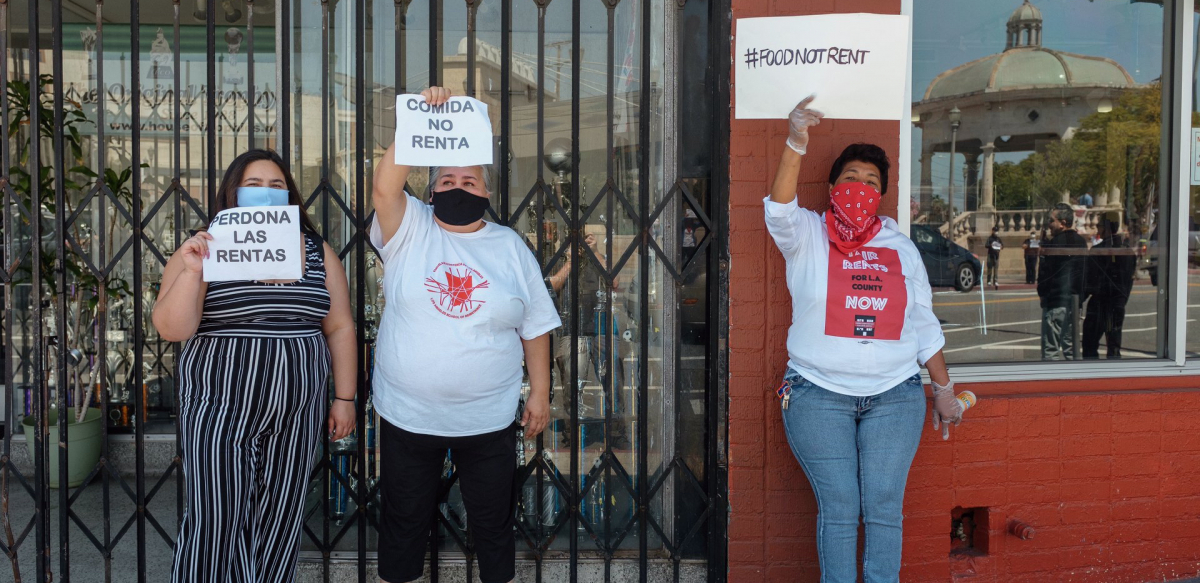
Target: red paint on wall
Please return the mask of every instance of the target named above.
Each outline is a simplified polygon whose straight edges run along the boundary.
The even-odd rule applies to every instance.
[[[968,387],[982,397],[947,443],[927,428],[910,475],[906,495],[903,582],[1139,582],[1200,576],[1200,422],[1200,377],[1172,377],[977,384]],[[785,121],[735,120],[730,116],[730,226],[729,545],[730,582],[816,582],[819,576],[815,546],[816,504],[805,478],[785,441],[775,389],[784,370],[791,303],[784,282],[783,259],[766,235],[761,200],[766,195],[786,137]],[[880,144],[894,161],[881,214],[896,216],[897,167],[911,162],[897,159],[899,123],[828,120],[812,130],[812,139],[797,188],[799,203],[821,212],[827,206],[829,164],[846,145],[862,141]],[[732,0],[733,19],[742,17],[850,12],[899,13],[899,2],[882,0]],[[987,508],[975,532],[976,547],[986,546],[987,553],[955,550],[951,532],[952,513],[972,508]],[[1020,540],[1007,531],[1012,520],[1025,522],[1037,532],[1032,540]]]

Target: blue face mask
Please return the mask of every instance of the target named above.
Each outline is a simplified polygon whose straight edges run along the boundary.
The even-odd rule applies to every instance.
[[[238,207],[267,206],[287,206],[289,203],[289,191],[287,190],[264,187],[240,187],[236,190]]]

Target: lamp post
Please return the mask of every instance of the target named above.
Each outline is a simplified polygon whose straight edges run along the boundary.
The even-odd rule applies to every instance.
[[[954,240],[953,223],[954,217],[953,198],[954,194],[953,181],[953,164],[956,151],[956,142],[957,132],[961,122],[961,111],[955,106],[948,114],[952,132],[948,176],[948,198],[947,205],[949,218],[947,232],[951,240]]]

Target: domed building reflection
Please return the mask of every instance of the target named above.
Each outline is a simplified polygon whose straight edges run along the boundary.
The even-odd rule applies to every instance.
[[[951,222],[942,226],[942,232],[963,243],[979,243],[997,222],[994,186],[995,155],[999,153],[1040,151],[1052,142],[1070,140],[1085,115],[1110,111],[1122,93],[1139,87],[1123,66],[1108,58],[1070,53],[1043,47],[1043,20],[1041,11],[1028,0],[1024,0],[1006,22],[1006,45],[1003,51],[958,66],[937,75],[913,107],[913,124],[921,129],[920,188],[915,196],[921,205],[915,222]],[[953,151],[964,156],[966,167],[965,190],[952,198],[966,202],[964,210],[959,203],[950,216],[930,216],[935,192],[944,193],[949,186],[932,184],[934,153]],[[1027,233],[1038,226],[1037,213],[1031,211],[999,221],[1004,231]],[[1091,193],[1096,211],[1121,209],[1120,187],[1111,184],[1105,192]],[[1072,193],[1061,192],[1061,199],[1067,203]]]

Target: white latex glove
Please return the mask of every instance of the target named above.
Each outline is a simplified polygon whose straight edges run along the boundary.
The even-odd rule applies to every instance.
[[[810,95],[798,104],[789,115],[789,136],[787,140],[787,145],[799,154],[805,154],[809,139],[808,128],[819,124],[824,115],[816,110],[807,108],[816,95]]]
[[[963,404],[955,397],[953,389],[953,380],[944,387],[931,380],[931,385],[933,392],[934,410],[932,414],[932,421],[935,431],[941,428],[944,440],[948,440],[949,434],[949,427],[951,423],[958,425],[961,421],[964,410]]]

